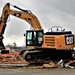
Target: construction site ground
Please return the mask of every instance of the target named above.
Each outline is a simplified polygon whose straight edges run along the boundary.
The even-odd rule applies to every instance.
[[[75,75],[75,69],[0,69],[0,75],[32,75],[30,74],[35,75]]]

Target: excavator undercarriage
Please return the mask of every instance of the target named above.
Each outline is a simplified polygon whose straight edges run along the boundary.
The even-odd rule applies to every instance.
[[[46,63],[44,62],[48,63],[50,60],[55,61],[60,61],[61,59],[65,60],[69,60],[70,58],[70,60],[75,58],[71,56],[74,56],[71,54],[75,51],[73,50],[59,50],[59,51],[55,49],[41,48],[36,48],[34,49],[30,49],[25,51],[23,55],[23,57],[27,62],[34,63]]]

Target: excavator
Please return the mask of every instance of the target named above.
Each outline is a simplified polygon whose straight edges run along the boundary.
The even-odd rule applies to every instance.
[[[4,7],[3,8],[2,14],[0,20],[0,47],[3,51],[4,47],[2,40],[3,40],[3,35],[7,24],[7,20],[9,16],[10,15],[14,16],[23,20],[29,23],[33,29],[31,30],[27,30],[25,35],[26,39],[26,48],[22,50],[21,49],[20,55],[23,56],[24,59],[28,62],[35,62],[35,63],[39,62],[42,63],[40,62],[45,63],[47,61],[53,60],[54,61],[58,61],[62,59],[64,60],[75,59],[75,53],[74,49],[75,45],[75,34],[71,34],[73,33],[70,31],[65,31],[65,29],[64,29],[60,26],[55,26],[51,28],[49,28],[49,31],[44,33],[44,30],[41,25],[37,17],[29,10],[25,10],[17,6],[13,5],[9,4],[11,3],[6,3]],[[10,9],[10,5],[17,9],[19,10],[14,10]]]

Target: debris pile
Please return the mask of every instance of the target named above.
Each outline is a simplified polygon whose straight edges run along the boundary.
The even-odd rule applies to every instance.
[[[0,64],[27,64],[27,63],[19,54],[19,52],[15,52],[15,53],[4,54],[0,54]]]
[[[65,61],[61,59],[61,60],[57,62],[58,61],[49,61],[49,63],[45,63],[41,65],[39,63],[37,67],[35,64],[31,65],[29,65],[31,64],[27,62],[23,59],[24,58],[20,56],[19,53],[20,52],[14,52],[12,53],[4,54],[0,54],[0,67],[5,66],[7,66],[7,69],[9,65],[10,67],[15,66],[13,67],[17,66],[15,67],[19,66],[23,67],[24,69],[24,67],[29,68],[31,67],[34,68],[32,67],[37,68],[60,68],[58,67],[63,68],[61,67],[68,68],[75,68],[75,60],[68,60],[66,63]]]
[[[75,68],[75,60],[68,60],[66,63],[65,61],[61,59],[58,63],[57,61],[57,63],[52,61],[48,64],[43,64],[42,68],[60,68],[58,67],[63,68],[73,68],[71,69]]]

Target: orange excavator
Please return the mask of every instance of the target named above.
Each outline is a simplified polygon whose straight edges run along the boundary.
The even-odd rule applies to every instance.
[[[14,10],[10,9],[10,5],[12,4],[9,3],[5,4],[5,5],[3,9],[2,14],[0,21],[0,48],[3,49],[4,47],[2,40],[3,40],[3,36],[6,26],[7,20],[9,16],[10,15],[11,15],[24,20],[30,24],[31,26],[32,28],[33,26],[33,30],[27,30],[26,33],[26,48],[21,51],[20,53],[27,62],[36,62],[34,63],[40,62],[44,62],[49,60],[53,60],[57,61],[61,59],[65,60],[70,59],[74,59],[75,57],[75,53],[73,48],[75,47],[75,35],[71,33],[73,32],[69,31],[65,31],[65,29],[63,29],[63,28],[59,26],[55,26],[49,29],[51,31],[49,31],[45,33],[44,34],[44,30],[40,24],[40,23],[37,17],[29,10],[25,10],[18,7],[14,5],[11,5],[15,8],[19,10],[19,11]]]

